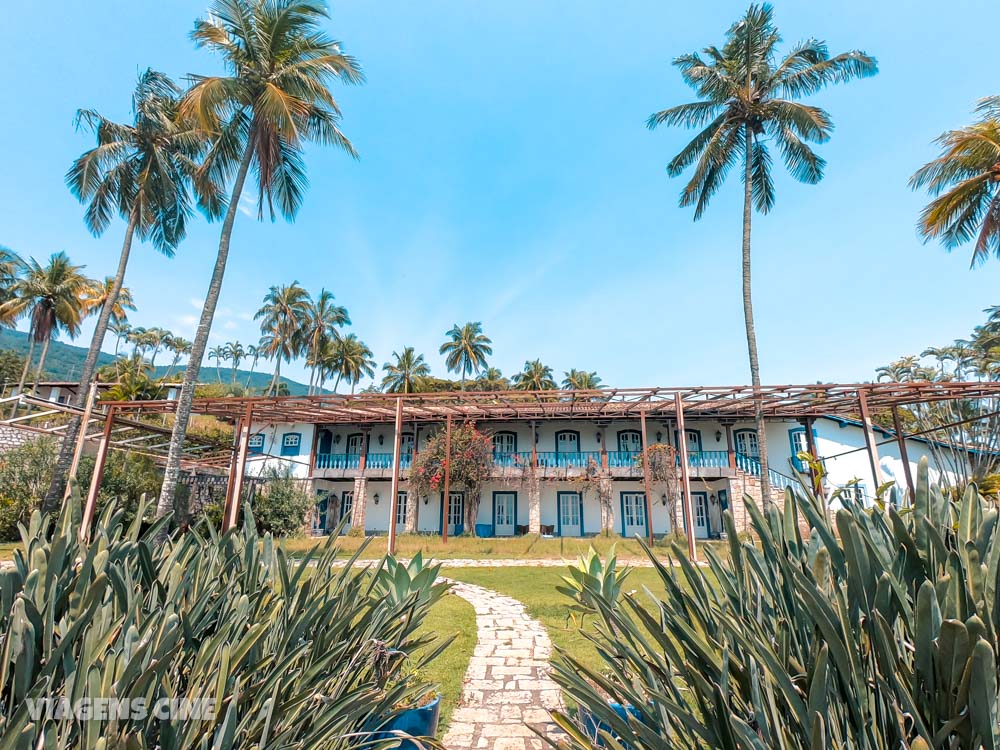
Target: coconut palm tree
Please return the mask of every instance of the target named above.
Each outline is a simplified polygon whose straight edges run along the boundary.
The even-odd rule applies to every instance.
[[[0,246],[0,306],[10,298],[15,280],[25,271],[26,265],[18,255],[8,248]],[[0,317],[0,326],[9,324],[4,319]]]
[[[190,341],[182,337],[172,334],[166,344],[167,349],[173,354],[172,360],[164,376],[165,379],[169,378],[173,373],[182,357],[189,354],[192,346]]]
[[[210,361],[215,359],[215,367],[217,374],[217,381],[222,384],[220,364],[228,358],[228,354],[225,345],[217,345],[209,349],[207,356]]]
[[[537,359],[532,361],[526,361],[522,372],[515,374],[513,378],[513,388],[517,390],[527,390],[531,391],[556,389],[556,383],[553,378],[552,368],[544,365]]]
[[[83,267],[72,264],[66,253],[60,252],[52,255],[44,268],[34,258],[28,262],[23,273],[12,285],[9,299],[0,306],[0,318],[17,321],[27,316],[30,320],[28,352],[17,391],[23,391],[32,359],[34,347],[40,344],[41,350],[35,372],[35,381],[39,380],[44,370],[45,361],[52,338],[62,333],[74,338],[79,334],[82,321],[85,316],[85,297],[96,283],[81,272]],[[12,413],[16,413],[17,403],[15,401]]]
[[[291,285],[271,286],[263,301],[263,305],[254,316],[254,320],[260,320],[260,329],[264,336],[261,340],[262,354],[276,363],[272,379],[267,391],[271,395],[276,393],[280,379],[280,369],[282,361],[288,362],[302,353],[306,342],[303,335],[304,325],[309,313],[309,293],[295,281]]]
[[[692,177],[681,193],[680,206],[694,206],[694,220],[699,219],[733,167],[741,166],[743,185],[742,291],[746,334],[752,385],[760,387],[760,373],[751,292],[751,225],[753,209],[766,214],[774,205],[775,195],[770,147],[776,147],[793,178],[811,185],[821,180],[825,163],[808,144],[828,141],[834,127],[831,118],[823,109],[795,101],[836,83],[876,74],[876,60],[862,51],[853,51],[831,56],[824,42],[811,38],[797,44],[780,60],[777,49],[782,37],[774,24],[771,5],[751,5],[744,16],[729,29],[723,48],[707,47],[702,54],[685,54],[673,61],[685,82],[694,89],[701,100],[668,108],[652,115],[646,124],[652,129],[661,124],[700,128],[699,134],[668,163],[667,172],[676,177],[695,164]],[[765,505],[770,505],[766,443],[762,408],[759,402],[756,417],[762,490]]]
[[[421,381],[429,375],[431,371],[423,356],[415,353],[414,347],[405,347],[401,354],[394,351],[392,355],[396,361],[392,363],[385,363],[381,369],[386,373],[382,380],[382,387],[385,392],[392,393],[414,393],[421,390]]]
[[[251,380],[257,365],[262,355],[263,357],[259,344],[252,344],[247,346],[246,351],[247,358],[250,359],[251,364],[246,382],[245,389],[249,392]]]
[[[195,172],[195,161],[205,148],[205,133],[178,117],[180,90],[166,75],[149,69],[140,75],[132,99],[132,121],[128,124],[115,123],[92,109],[77,112],[77,125],[94,133],[97,144],[74,161],[64,180],[75,198],[87,204],[84,223],[95,236],[103,234],[116,214],[126,223],[116,274],[106,292],[107,304],[102,304],[83,366],[74,404],[81,407],[89,392],[100,351],[121,292],[134,238],[151,242],[156,249],[170,258],[186,232],[186,223],[192,211],[191,178]],[[67,427],[44,506],[50,510],[60,500],[73,453],[80,422],[75,416]],[[198,179],[203,211],[211,217],[218,215],[224,205],[207,175]]]
[[[126,318],[119,320],[112,320],[108,329],[115,337],[115,346],[114,355],[117,360],[119,352],[120,346],[123,340],[127,340],[132,329],[131,325]]]
[[[940,239],[948,250],[975,239],[971,263],[975,267],[985,262],[991,254],[1000,259],[1000,96],[992,96],[979,101],[975,110],[980,119],[966,127],[945,132],[935,141],[941,148],[941,155],[917,171],[910,179],[910,188],[927,190],[934,199],[924,209],[918,223],[918,231],[925,240]]]
[[[223,76],[196,76],[180,110],[218,137],[205,159],[198,176],[231,183],[228,205],[221,229],[218,252],[177,406],[157,513],[162,516],[171,510],[180,468],[180,459],[198,376],[222,286],[234,223],[248,174],[253,173],[257,181],[258,216],[262,219],[265,205],[273,217],[275,206],[285,218],[292,221],[301,205],[307,183],[303,153],[305,144],[311,141],[340,147],[356,157],[353,146],[339,128],[341,113],[330,87],[334,81],[356,84],[364,80],[358,64],[321,28],[328,15],[323,0],[212,0],[207,17],[197,21],[192,35],[196,45],[219,53],[227,73]]]
[[[600,389],[602,380],[595,372],[590,372],[576,369],[572,369],[564,373],[565,376],[562,382],[562,388],[569,390],[593,390]]]
[[[486,367],[486,357],[492,355],[491,340],[483,334],[481,322],[470,322],[460,327],[456,324],[446,334],[450,339],[440,346],[440,354],[446,355],[446,366],[449,371],[461,373],[461,390],[465,391],[466,373],[475,373]]]
[[[233,342],[228,342],[225,346],[226,355],[227,360],[231,362],[231,382],[235,385],[237,373],[239,365],[246,357],[246,350],[238,340]]]
[[[109,320],[109,328],[112,323],[118,323],[126,319],[129,311],[133,312],[137,309],[134,303],[130,288],[122,286],[114,297],[114,303],[109,302],[113,299],[112,293],[115,282],[114,277],[105,277],[103,282],[97,283],[84,294],[85,316],[102,313],[105,304],[112,304]]]
[[[311,368],[311,372],[308,390],[310,395],[314,392],[320,376],[320,350],[324,342],[330,342],[336,334],[337,329],[351,322],[346,308],[335,304],[333,293],[322,288],[316,299],[308,301],[306,317],[302,326],[302,334],[304,338],[307,363]]]
[[[495,367],[487,367],[476,380],[476,386],[478,390],[485,391],[497,391],[508,390],[510,387],[510,380],[503,376],[501,370]]]
[[[326,376],[335,376],[334,394],[342,380],[351,384],[351,393],[355,393],[355,388],[360,379],[374,377],[376,364],[371,349],[354,334],[350,333],[345,336],[336,335],[333,339],[328,342],[329,346],[321,374],[320,389],[322,390]]]
[[[145,330],[144,337],[144,342],[151,351],[150,356],[150,366],[155,369],[155,360],[157,355],[169,341],[172,334],[167,330],[160,327],[153,327]]]

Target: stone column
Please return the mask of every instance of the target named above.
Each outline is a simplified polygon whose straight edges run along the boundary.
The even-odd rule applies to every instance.
[[[407,510],[404,532],[410,534],[417,532],[418,517],[420,497],[413,492],[409,487],[407,490]]]
[[[598,495],[601,511],[601,524],[602,532],[607,534],[612,532],[614,528],[614,517],[612,491],[612,481],[609,473],[603,472],[598,476]],[[652,523],[652,519],[648,519],[648,523]]]
[[[352,518],[351,524],[352,530],[356,530],[363,535],[366,530],[367,479],[364,477],[359,477],[354,479],[354,494]]]
[[[530,477],[529,475],[527,490],[528,488],[529,528],[529,533],[537,535],[541,533],[540,526],[540,483],[534,472],[533,468]]]

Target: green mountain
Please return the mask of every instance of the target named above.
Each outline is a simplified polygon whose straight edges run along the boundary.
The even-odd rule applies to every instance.
[[[54,340],[50,345],[45,364],[46,378],[53,380],[62,380],[71,381],[78,378],[87,352],[86,348]],[[22,356],[26,355],[29,347],[28,336],[25,332],[7,329],[0,329],[0,350],[11,350]],[[236,381],[246,385],[248,378],[250,387],[259,391],[270,385],[271,373],[257,371],[252,374],[247,370],[238,369]],[[281,381],[287,384],[290,395],[306,395],[308,386],[282,376]],[[216,383],[218,378],[215,366],[209,365],[202,368],[200,381],[204,383]],[[220,370],[222,382],[228,383],[232,377],[232,369],[223,366]],[[99,365],[114,363],[114,357],[110,354],[102,352],[98,360]],[[155,377],[162,377],[168,372],[168,366],[158,365],[155,369]],[[175,371],[176,379],[180,380],[182,372]]]

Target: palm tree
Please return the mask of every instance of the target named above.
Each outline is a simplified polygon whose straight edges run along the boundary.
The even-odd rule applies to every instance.
[[[476,387],[482,391],[497,391],[508,390],[510,387],[510,382],[507,378],[503,376],[501,370],[495,367],[487,367],[476,380]]]
[[[26,270],[26,264],[18,255],[6,247],[0,246],[0,304],[6,302],[10,297],[15,281]],[[8,324],[0,317],[0,326]]]
[[[776,146],[793,178],[811,185],[821,180],[825,163],[808,144],[828,141],[834,126],[825,110],[796,101],[831,84],[876,74],[876,60],[863,52],[853,51],[831,56],[824,42],[810,38],[794,46],[781,61],[776,58],[781,36],[774,24],[772,7],[752,4],[744,16],[729,29],[722,49],[712,46],[704,49],[705,60],[697,52],[680,56],[673,62],[701,100],[653,113],[646,124],[652,129],[661,124],[703,128],[668,165],[667,172],[674,177],[696,162],[692,177],[681,193],[680,206],[695,206],[694,219],[698,220],[734,165],[742,163],[743,199],[742,286],[745,325],[752,385],[760,387],[760,374],[751,293],[751,222],[753,209],[765,214],[773,207],[775,196],[769,143]],[[762,491],[765,505],[770,506],[767,454],[762,407],[759,401],[756,416]]]
[[[172,352],[173,356],[170,364],[164,376],[165,379],[169,378],[173,373],[182,357],[191,353],[192,345],[190,341],[182,337],[172,334],[166,344],[167,349]]]
[[[115,283],[115,278],[106,276],[102,283],[98,283],[84,294],[85,315],[90,315],[102,312],[105,305],[110,303]],[[131,291],[127,287],[121,286],[112,305],[109,318],[109,328],[112,323],[117,323],[127,318],[128,312],[136,310]]]
[[[246,356],[246,350],[238,340],[234,342],[230,342],[225,345],[226,358],[233,363],[231,367],[232,373],[231,382],[235,385],[237,372],[240,363]]]
[[[30,367],[34,348],[38,343],[42,346],[35,374],[36,381],[41,378],[51,338],[63,332],[73,339],[79,334],[81,324],[85,314],[85,296],[95,282],[81,273],[82,266],[73,265],[65,253],[61,252],[52,255],[47,265],[43,267],[34,258],[28,263],[22,276],[16,279],[10,290],[11,297],[0,306],[0,319],[17,320],[27,316],[30,320],[29,348],[17,391],[23,391]],[[17,403],[15,401],[12,413],[16,413]]]
[[[74,162],[64,179],[72,194],[87,205],[84,222],[95,237],[103,234],[116,214],[126,223],[117,269],[102,305],[84,363],[75,401],[81,407],[89,392],[101,347],[114,312],[119,308],[118,300],[124,281],[133,239],[150,240],[157,250],[170,257],[186,233],[186,222],[192,211],[190,191],[191,178],[195,172],[195,160],[205,148],[204,133],[181,121],[178,115],[180,89],[164,74],[148,69],[139,77],[132,99],[132,123],[120,124],[107,119],[94,110],[79,110],[76,124],[95,133],[97,143]],[[75,416],[67,427],[44,506],[46,510],[53,508],[60,498],[71,461],[80,422]],[[206,175],[198,181],[203,210],[211,217],[218,215],[224,205]]]
[[[322,389],[327,375],[335,375],[334,394],[342,380],[351,384],[352,395],[357,384],[364,377],[374,377],[376,364],[371,349],[354,334],[350,333],[345,336],[336,335],[329,343],[328,359],[324,359],[324,365],[321,374],[320,389]]]
[[[115,337],[115,345],[114,356],[117,359],[122,340],[127,340],[131,332],[132,328],[127,319],[124,318],[120,320],[112,320],[109,325],[109,329]]]
[[[251,380],[262,353],[259,345],[252,344],[247,346],[246,351],[246,356],[250,359],[251,363],[246,383],[245,389],[249,391]]]
[[[601,388],[601,379],[596,372],[590,372],[576,369],[572,369],[564,373],[565,377],[561,384],[563,388],[569,390],[596,390]]]
[[[1000,259],[1000,95],[981,99],[976,108],[979,120],[967,127],[945,132],[935,141],[942,148],[940,156],[917,171],[909,180],[912,189],[925,188],[935,199],[925,207],[918,223],[918,231],[925,240],[940,239],[949,250],[975,239],[971,264],[973,268],[984,263],[991,254]]]
[[[228,354],[225,345],[216,345],[209,350],[207,356],[209,360],[215,360],[215,366],[217,374],[217,380],[221,385],[221,374],[220,363],[228,359]]]
[[[312,371],[310,377],[308,393],[311,395],[314,391],[320,375],[318,365],[320,350],[324,342],[330,341],[338,328],[351,323],[347,309],[334,303],[334,294],[322,288],[317,298],[308,302],[306,316],[302,328],[307,358],[307,363],[311,363]]]
[[[522,372],[515,374],[513,378],[513,389],[530,391],[547,390],[553,390],[557,387],[553,377],[552,368],[544,365],[537,359],[532,361],[526,361]]]
[[[288,362],[302,353],[304,346],[303,327],[308,316],[310,299],[307,291],[295,281],[291,285],[271,286],[263,301],[263,305],[254,316],[254,320],[260,320],[260,329],[264,336],[261,340],[262,354],[268,358],[274,358],[276,363],[273,376],[267,392],[275,395],[280,379],[280,367],[283,360]]]
[[[338,127],[341,112],[329,88],[333,82],[360,83],[364,79],[356,61],[343,53],[339,44],[327,36],[320,25],[328,16],[323,0],[212,0],[207,18],[197,20],[193,36],[196,46],[207,47],[221,56],[228,76],[196,76],[180,110],[218,137],[203,164],[198,176],[232,182],[213,272],[194,341],[192,354],[178,400],[157,512],[161,517],[171,510],[180,468],[180,459],[198,376],[222,286],[234,223],[248,174],[252,168],[257,180],[258,217],[262,218],[266,204],[273,218],[275,204],[285,218],[292,221],[302,202],[307,183],[302,147],[310,141],[339,146],[355,157],[354,148]]]
[[[461,372],[461,390],[465,390],[466,375],[469,371],[474,373],[486,367],[486,357],[492,355],[491,340],[482,333],[482,326],[480,322],[470,322],[461,327],[456,324],[445,334],[451,339],[440,346],[440,354],[446,355],[446,364],[448,371]]]
[[[155,369],[155,359],[160,350],[168,343],[172,334],[168,331],[160,327],[153,327],[146,330],[144,334],[144,340],[149,348],[151,349],[150,362],[151,367]]]
[[[392,393],[415,393],[421,389],[421,381],[430,375],[431,369],[426,363],[423,356],[415,353],[414,347],[405,347],[401,354],[393,351],[394,363],[385,363],[382,368],[386,374],[382,380],[382,387],[385,392]]]

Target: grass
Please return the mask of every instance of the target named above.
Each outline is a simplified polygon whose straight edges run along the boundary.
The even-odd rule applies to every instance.
[[[433,606],[417,633],[422,635],[428,633],[447,638],[454,636],[452,643],[421,672],[422,678],[439,685],[441,696],[441,711],[439,735],[443,736],[453,711],[461,697],[464,676],[477,640],[475,613],[471,604],[452,594],[447,594]]]
[[[537,535],[529,535],[507,538],[480,538],[469,536],[452,537],[444,544],[439,536],[410,534],[402,534],[397,537],[397,557],[408,558],[419,552],[428,557],[444,561],[451,559],[549,559],[574,561],[592,547],[604,557],[614,544],[620,561],[646,560],[646,556],[640,544],[633,538],[624,538],[615,535],[580,538],[560,538],[544,539]],[[300,554],[323,541],[324,537],[298,537],[285,539],[286,548],[290,553]],[[387,537],[375,537],[361,555],[361,559],[377,559],[386,552]],[[366,537],[346,535],[341,538],[340,549],[349,554],[358,549]],[[684,546],[683,538],[672,537],[665,539],[657,539],[653,549],[665,556],[675,541]],[[708,544],[720,544],[717,542],[699,542],[699,547]]]
[[[593,644],[583,634],[591,624],[589,620],[581,623],[579,616],[570,612],[571,600],[556,590],[566,572],[561,568],[524,567],[487,568],[444,568],[442,572],[450,578],[478,585],[512,597],[524,603],[528,614],[542,623],[548,632],[554,646],[565,651],[582,663],[599,672],[603,670],[603,664]],[[658,574],[652,568],[635,568],[629,575],[627,588],[641,591],[644,585],[656,594],[663,590]]]

